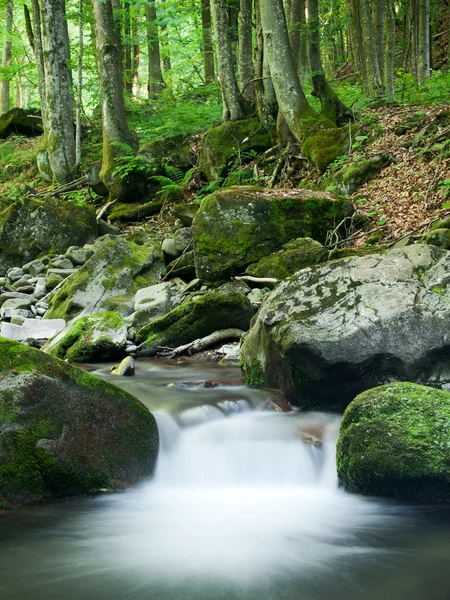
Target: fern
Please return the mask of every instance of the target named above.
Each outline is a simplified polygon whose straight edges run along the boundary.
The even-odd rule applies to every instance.
[[[161,184],[161,189],[155,194],[165,202],[169,200],[175,201],[181,199],[184,194],[189,183],[196,169],[195,167],[190,169],[184,175],[182,170],[178,168],[167,165],[166,164],[165,169],[167,176],[153,176],[149,178]]]

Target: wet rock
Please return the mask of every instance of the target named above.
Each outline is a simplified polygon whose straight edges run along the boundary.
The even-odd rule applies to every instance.
[[[111,370],[111,374],[119,376],[131,376],[135,374],[135,364],[133,358],[129,356],[124,358],[119,365]]]

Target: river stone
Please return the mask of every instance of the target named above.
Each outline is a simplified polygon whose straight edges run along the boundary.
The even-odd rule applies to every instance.
[[[117,313],[111,312],[106,312],[100,314],[82,317],[71,323],[53,339],[50,345],[44,346],[43,350],[55,357],[77,363],[115,359],[123,355],[126,346],[127,336],[127,325]]]
[[[22,300],[31,304],[35,304],[37,300],[34,296],[15,291],[13,292],[5,292],[0,295],[0,308],[6,302],[11,299],[18,300]]]
[[[4,301],[0,310],[0,317],[4,319],[5,311],[12,310],[16,310],[23,309],[27,310],[30,309],[32,302],[30,298],[14,298]]]
[[[154,321],[137,332],[137,339],[139,356],[154,356],[159,353],[161,349],[174,348],[206,336],[219,329],[236,328],[246,331],[254,314],[254,309],[247,297],[241,292],[231,291],[225,292],[216,291],[206,293],[192,300],[187,300],[164,316]]]
[[[119,490],[153,473],[158,447],[158,436],[156,424],[152,415],[138,400],[128,393],[87,373],[17,342],[0,339],[0,505],[4,508],[16,507],[38,501],[103,490]]]
[[[328,192],[315,192],[308,190],[294,190],[288,193],[277,190],[268,190],[248,186],[221,189],[203,199],[193,223],[195,260],[197,277],[210,281],[227,278],[243,272],[247,266],[276,251],[280,250],[286,242],[301,237],[309,237],[323,243],[329,230],[333,230],[346,215],[351,215],[354,209],[348,201],[336,198]]]
[[[140,329],[156,319],[165,315],[172,309],[171,298],[173,285],[167,282],[163,282],[137,291],[134,301],[134,313],[127,318],[127,321],[131,323],[136,329]]]
[[[69,248],[65,254],[65,257],[71,261],[75,265],[84,265],[87,261],[93,254],[93,250],[89,248],[79,248],[74,246]]]
[[[51,261],[52,268],[57,269],[69,270],[73,270],[74,269],[74,265],[70,259],[66,258],[59,258]]]
[[[450,413],[450,393],[411,383],[394,383],[365,391],[347,406],[341,425],[337,449],[337,466],[339,481],[349,491],[372,495],[393,497],[406,500],[441,502],[450,502],[450,472],[449,449]]]
[[[145,244],[139,245],[124,238],[118,237],[107,237],[98,244],[95,254],[63,284],[52,299],[46,318],[63,318],[68,321],[81,314],[86,315],[109,310],[119,311],[122,316],[129,316],[133,311],[133,301],[134,295],[138,289],[154,284],[164,268],[163,260],[157,242],[149,241]]]
[[[23,270],[25,273],[29,273],[32,277],[35,277],[42,273],[46,271],[47,267],[41,260],[36,260],[28,263],[23,266]]]
[[[0,213],[0,273],[6,272],[9,267],[29,262],[47,252],[59,253],[64,252],[70,245],[82,245],[97,236],[97,229],[95,208],[87,204],[80,204],[70,200],[62,200],[50,197],[43,200],[32,197],[25,197],[19,202],[14,203]]]
[[[448,350],[450,343],[450,252],[431,246],[417,244],[378,255],[371,255],[346,259],[304,269],[279,285],[265,300],[255,322],[242,347],[243,367],[247,384],[281,389],[291,402],[305,408],[321,408],[341,410],[359,393],[369,388],[396,380],[406,380],[442,386],[450,381]]]

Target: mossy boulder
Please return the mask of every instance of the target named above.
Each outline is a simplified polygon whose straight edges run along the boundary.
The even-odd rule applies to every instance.
[[[337,198],[326,192],[315,192],[308,190],[295,190],[288,193],[278,190],[269,190],[249,186],[222,189],[204,198],[193,223],[195,260],[197,277],[210,281],[226,278],[243,272],[247,266],[281,249],[286,242],[301,237],[309,237],[324,243],[328,231],[334,229],[344,217],[354,212],[353,206],[347,201]]]
[[[282,250],[263,258],[259,261],[247,267],[246,273],[256,277],[269,277],[281,280],[293,274],[297,271],[308,266],[317,264],[326,260],[329,252],[318,242],[309,238],[299,238],[284,245]]]
[[[138,155],[144,157],[146,161],[153,161],[156,166],[159,173],[163,174],[165,165],[169,165],[185,171],[189,170],[195,163],[195,157],[191,150],[191,144],[189,139],[182,135],[177,135],[157,139],[150,143],[143,146],[139,149]]]
[[[75,324],[57,337],[59,341],[54,340],[48,353],[55,357],[77,363],[112,360],[121,357],[125,349],[127,337],[127,325],[117,312],[107,312],[101,314],[83,317],[77,320]]]
[[[389,165],[390,159],[388,155],[384,154],[380,154],[354,163],[338,171],[330,178],[326,180],[326,185],[331,187],[339,194],[346,195],[350,195],[365,183],[372,179],[384,168]]]
[[[20,343],[0,338],[0,507],[7,508],[78,494],[92,493],[102,490],[118,490],[135,483],[153,472],[158,449],[158,435],[155,420],[149,411],[130,394],[83,371]]]
[[[346,410],[341,425],[337,451],[337,467],[340,484],[348,490],[359,493],[425,502],[450,502],[450,393],[411,383],[394,383],[365,391],[353,400]]]
[[[112,206],[108,217],[111,221],[128,222],[137,222],[158,213],[161,209],[163,205],[163,201],[152,201],[144,203],[140,202],[124,203],[116,203]]]
[[[441,247],[446,249],[450,249],[450,229],[444,228],[435,229],[423,236],[422,241],[428,244]]]
[[[437,247],[417,244],[383,253],[344,259],[304,269],[279,284],[265,300],[241,347],[242,364],[246,383],[280,389],[291,403],[306,409],[320,409],[342,410],[358,394],[367,389],[396,380],[436,385],[450,383],[448,356],[450,321],[450,252]]]
[[[201,143],[199,168],[202,174],[210,181],[223,177],[235,166],[242,166],[242,162],[249,153],[261,153],[274,145],[268,133],[257,119],[237,121],[228,121],[221,125],[207,131],[204,135]],[[235,161],[238,165],[232,165]]]
[[[31,115],[26,111],[20,108],[14,108],[9,111],[0,115],[0,139],[5,139],[12,134],[17,134],[29,137],[35,137],[43,134],[42,120],[39,116]]]
[[[364,256],[372,254],[376,254],[384,251],[386,247],[380,246],[371,246],[369,247],[347,248],[337,248],[329,252],[328,256],[328,260],[339,260],[345,258],[353,257]]]
[[[137,341],[140,345],[138,349],[138,356],[155,356],[163,349],[174,348],[206,336],[217,330],[232,328],[247,330],[255,311],[251,303],[243,293],[231,290],[227,292],[223,291],[208,292],[191,300],[186,301],[166,315],[154,321],[140,330],[137,335]]]
[[[40,199],[36,197],[27,197],[6,207],[0,212],[0,274],[5,273],[10,267],[21,265],[45,254],[52,253],[63,253],[72,245],[82,246],[86,243],[94,240],[97,235],[95,208],[86,204],[80,204],[73,201],[54,198]]]
[[[318,128],[307,136],[303,143],[301,148],[303,153],[308,159],[320,172],[324,172],[331,163],[348,148],[349,143],[348,136],[348,129],[344,128]]]
[[[164,263],[157,241],[148,240],[142,245],[121,237],[107,237],[103,240],[98,242],[94,255],[73,275],[68,279],[51,300],[50,306],[45,318],[64,318],[67,322],[79,315],[83,310],[84,315],[93,314],[107,310],[115,310],[123,316],[127,316],[133,312],[134,294],[139,289],[156,283],[158,278],[164,269]]]

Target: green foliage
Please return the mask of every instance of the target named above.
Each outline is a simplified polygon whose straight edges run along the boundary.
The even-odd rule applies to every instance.
[[[188,170],[185,174],[180,169],[166,164],[165,169],[167,176],[153,176],[149,178],[161,184],[161,190],[158,191],[156,195],[165,202],[170,200],[175,201],[180,200],[183,196],[190,181],[196,169],[195,167]]]
[[[121,154],[115,158],[115,163],[116,165],[112,173],[113,178],[117,176],[124,180],[133,175],[138,173],[150,177],[155,172],[156,162],[152,160],[146,160],[142,155],[136,155],[131,147],[126,144],[118,142],[113,142],[112,144],[119,153]]]

